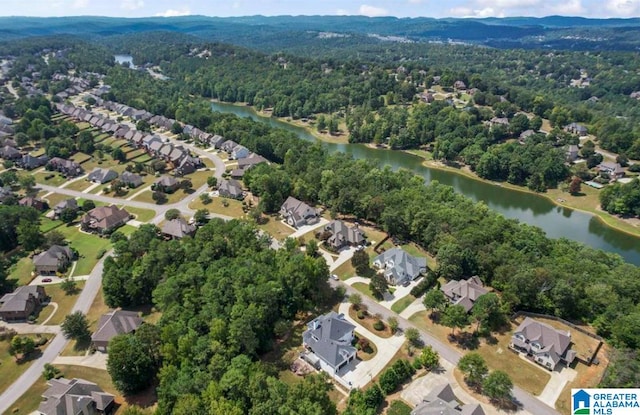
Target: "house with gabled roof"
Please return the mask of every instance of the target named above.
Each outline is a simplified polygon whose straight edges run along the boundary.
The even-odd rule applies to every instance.
[[[187,223],[187,222],[184,218],[180,217],[168,221],[162,226],[161,233],[165,236],[174,239],[181,239],[187,236],[193,236],[197,229],[195,225]]]
[[[139,328],[143,321],[138,315],[138,312],[121,310],[113,310],[101,316],[98,322],[97,329],[91,337],[92,344],[98,351],[106,352],[110,340],[117,335],[126,334],[133,332]]]
[[[124,171],[120,177],[121,184],[122,183],[129,188],[134,188],[138,187],[143,184],[143,178],[139,175],[128,171]]]
[[[152,186],[152,190],[159,191],[165,193],[173,193],[179,188],[180,182],[173,177],[165,175],[159,178],[154,182]]]
[[[571,349],[571,332],[559,330],[547,324],[535,320],[527,316],[522,323],[517,328],[512,336],[510,346],[514,350],[525,353],[532,358],[535,362],[549,370],[554,370],[558,364],[563,363],[568,366],[572,363],[576,356],[576,351]]]
[[[444,384],[436,387],[429,392],[411,413],[411,415],[486,415],[480,404],[467,404],[461,405],[450,384]]]
[[[77,203],[77,200],[73,198],[69,198],[71,199],[66,199],[61,201],[53,207],[54,214],[54,218],[59,218],[59,217],[65,209],[70,209],[74,211],[78,211],[79,207]]]
[[[13,147],[6,145],[4,147],[0,148],[0,157],[6,160],[15,160],[20,159],[22,158],[22,154],[20,151]]]
[[[54,378],[47,382],[49,387],[42,395],[44,401],[40,403],[37,412],[40,415],[87,415],[110,414],[114,406],[114,395],[105,392],[97,384],[81,379],[76,379]]]
[[[88,176],[88,180],[95,183],[104,184],[109,182],[117,178],[119,174],[115,171],[110,169],[96,167],[93,171],[90,172]]]
[[[94,231],[103,234],[109,233],[126,223],[131,217],[130,213],[123,208],[121,209],[114,205],[104,206],[94,208],[86,213],[81,222],[82,229],[86,231]]]
[[[340,369],[356,358],[357,349],[351,345],[354,338],[354,334],[355,326],[347,321],[343,314],[338,314],[333,311],[318,317],[307,324],[307,329],[303,334],[303,343],[304,347],[315,355],[319,360],[321,369],[332,375],[338,373]]]
[[[268,162],[265,158],[259,155],[253,153],[248,157],[239,159],[238,162],[238,168],[245,170],[248,170],[253,167],[259,164]]]
[[[235,180],[232,179],[228,180],[222,180],[219,185],[218,188],[219,195],[222,197],[240,200],[244,197],[244,192],[242,187],[240,183]]]
[[[28,170],[32,170],[46,165],[49,161],[49,157],[45,155],[40,155],[42,156],[35,157],[29,154],[21,156],[23,157],[15,163],[22,168]]]
[[[14,292],[6,294],[0,298],[0,318],[6,321],[26,320],[41,304],[47,300],[47,294],[42,286],[31,285],[18,287]]]
[[[331,233],[331,235],[326,242],[329,246],[335,250],[339,250],[345,246],[354,246],[363,244],[365,241],[365,236],[361,229],[356,225],[350,227],[344,222],[340,220],[334,220],[325,226],[324,230]]]
[[[221,145],[220,149],[230,154],[233,150],[233,149],[239,144],[232,140],[228,140],[224,142]]]
[[[19,200],[18,204],[21,206],[27,207],[31,207],[41,212],[47,210],[48,206],[47,202],[41,199],[29,196],[28,196]]]
[[[58,157],[53,157],[47,164],[47,169],[54,170],[71,177],[74,177],[82,174],[83,170],[79,164],[75,162]]]
[[[588,135],[588,131],[586,127],[580,124],[573,122],[564,127],[564,131],[580,136],[584,136]]]
[[[426,258],[418,257],[411,255],[399,247],[395,247],[382,253],[374,258],[373,263],[374,267],[382,270],[384,276],[388,283],[392,285],[402,285],[415,279],[422,274],[426,272],[427,266]]]
[[[619,178],[624,177],[625,173],[624,169],[623,169],[619,163],[607,162],[603,162],[597,166],[600,175],[603,177],[612,179],[613,178]]]
[[[240,145],[236,145],[238,146],[234,147],[230,154],[230,159],[239,160],[247,157],[251,154],[250,150],[246,148],[247,147]]]
[[[47,250],[38,254],[33,258],[33,262],[35,270],[39,275],[54,275],[60,271],[64,271],[71,262],[74,260],[75,254],[71,248],[67,246],[53,245]]]
[[[466,280],[451,280],[441,287],[441,290],[451,303],[453,305],[460,305],[468,312],[471,310],[476,300],[481,296],[489,292],[484,286],[482,282],[478,276],[474,276]]]
[[[286,221],[290,225],[297,228],[301,226],[313,224],[319,222],[320,216],[318,211],[305,203],[293,197],[289,196],[282,205],[280,212],[281,215]]]

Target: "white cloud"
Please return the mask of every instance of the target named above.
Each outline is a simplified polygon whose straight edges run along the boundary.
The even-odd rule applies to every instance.
[[[425,3],[428,1],[426,0],[409,0],[407,1],[411,4],[420,4]]]
[[[155,16],[162,17],[167,17],[186,16],[191,15],[191,12],[189,8],[185,8],[180,10],[169,9],[164,12],[155,14]]]
[[[549,14],[557,15],[570,16],[584,15],[586,11],[581,1],[582,0],[571,0],[566,3],[553,6],[549,7]]]
[[[349,15],[349,12],[345,9],[338,9],[337,11],[336,9],[335,15],[341,16],[345,16]]]
[[[86,8],[89,4],[89,0],[74,0],[72,7],[74,9],[81,9]]]
[[[390,15],[387,9],[379,7],[364,4],[360,6],[359,10],[359,14],[362,15],[370,17],[386,16]]]
[[[611,11],[614,15],[624,17],[630,17],[636,15],[640,12],[640,0],[608,0],[606,6],[606,8]]]
[[[476,2],[478,7],[487,8],[493,8],[494,10],[509,9],[518,9],[541,5],[542,1],[540,0],[477,0]]]
[[[131,11],[139,9],[143,7],[144,7],[144,0],[122,0],[120,8],[127,10],[131,10]]]
[[[492,17],[505,17],[505,13],[502,11],[498,11],[491,7],[487,7],[480,9],[474,9],[469,7],[461,6],[460,7],[456,7],[449,10],[452,16],[461,17],[473,17],[477,18]]]

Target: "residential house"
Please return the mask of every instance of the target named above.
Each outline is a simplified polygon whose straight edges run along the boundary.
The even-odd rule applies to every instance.
[[[159,136],[155,135],[148,135],[142,139],[142,143],[141,144],[145,149],[148,152],[152,152],[151,147],[152,145],[159,150],[160,146],[156,144],[153,143],[158,143],[163,144],[162,140]]]
[[[489,121],[491,125],[492,126],[496,126],[501,125],[507,127],[509,126],[509,119],[504,117],[494,117]]]
[[[599,174],[603,177],[611,179],[624,177],[625,173],[624,169],[623,169],[619,163],[607,162],[602,162],[598,167]]]
[[[476,300],[481,296],[489,292],[484,286],[482,282],[478,276],[474,276],[466,280],[451,280],[441,287],[441,290],[453,305],[460,305],[468,312],[471,310]]]
[[[6,139],[0,140],[2,142],[2,146],[7,146],[15,148],[18,148],[17,143],[14,139],[8,138],[4,138]]]
[[[374,258],[373,265],[377,268],[383,271],[385,279],[392,285],[402,285],[410,282],[422,274],[426,272],[427,264],[426,258],[416,257],[409,254],[400,247],[395,247],[386,251]]]
[[[23,286],[19,287],[12,293],[6,294],[0,298],[0,318],[6,321],[26,320],[41,304],[47,300],[47,295],[43,286],[35,286]]]
[[[16,197],[9,186],[2,186],[4,187],[0,187],[0,203],[4,204],[10,202],[9,204],[14,204],[16,199]]]
[[[188,223],[181,217],[169,221],[164,224],[161,231],[164,236],[169,237],[173,239],[181,239],[187,236],[193,236],[196,231],[196,226]]]
[[[454,392],[450,384],[444,384],[435,388],[425,397],[421,403],[417,405],[411,413],[411,415],[486,415],[480,404],[467,404],[461,405]]]
[[[65,270],[69,264],[73,261],[75,255],[72,249],[67,246],[53,245],[47,250],[36,255],[33,259],[35,270],[39,275],[54,275],[59,271],[61,272]]]
[[[244,175],[246,170],[242,169],[232,169],[229,174],[234,179],[242,179]]]
[[[20,151],[13,147],[6,145],[4,147],[0,148],[0,157],[6,160],[10,160],[14,161],[22,158],[22,155]]]
[[[345,246],[354,246],[363,244],[365,241],[364,233],[360,230],[357,224],[352,227],[347,226],[347,224],[340,220],[334,220],[325,226],[324,229],[327,232],[331,232],[331,236],[326,242],[329,246],[335,250],[339,250]]]
[[[173,177],[169,176],[162,176],[156,180],[152,186],[152,190],[159,191],[165,193],[173,193],[179,188],[180,184],[178,180]]]
[[[467,88],[466,84],[463,81],[459,80],[457,81],[455,81],[453,87],[457,90],[466,90]]]
[[[519,142],[522,144],[524,144],[526,140],[526,139],[535,134],[536,133],[532,130],[531,129],[524,131],[520,134],[519,138]]]
[[[577,145],[571,145],[567,146],[565,154],[567,162],[573,162],[578,158],[579,148]]]
[[[233,150],[238,144],[235,142],[231,140],[228,140],[221,144],[221,145],[220,149],[230,154]]]
[[[199,168],[203,165],[201,158],[188,155],[182,159],[179,164],[176,168],[176,173],[181,176],[195,172]]]
[[[342,314],[338,314],[332,311],[327,314],[318,317],[306,325],[307,329],[303,334],[303,343],[304,347],[313,353],[319,360],[321,369],[332,375],[338,373],[338,371],[350,362],[356,358],[356,348],[351,345],[354,338],[354,334],[355,326],[348,322]]]
[[[31,207],[41,212],[47,210],[48,206],[46,202],[40,199],[29,196],[21,199],[18,202],[20,206],[29,207]]]
[[[61,201],[56,205],[55,205],[53,209],[55,219],[59,218],[62,213],[65,209],[70,209],[74,211],[78,211],[79,207],[78,208],[77,200],[73,198],[72,198]]]
[[[242,169],[246,171],[255,166],[262,163],[266,163],[267,161],[264,157],[255,154],[251,154],[249,157],[243,158],[239,160],[238,161],[238,168]]]
[[[527,316],[512,335],[510,347],[517,351],[523,352],[532,357],[535,362],[550,370],[554,370],[560,362],[570,366],[576,356],[576,352],[570,348],[571,342],[571,333],[556,329],[544,323],[539,322]]]
[[[103,352],[107,351],[108,344],[111,339],[118,335],[131,333],[138,329],[143,322],[136,312],[121,310],[113,310],[101,316],[98,322],[97,329],[91,337],[92,343],[96,350]]]
[[[76,379],[54,378],[47,382],[49,387],[42,395],[44,401],[40,403],[37,412],[40,415],[87,415],[110,414],[114,407],[114,395],[105,392],[96,384],[83,379]]]
[[[222,180],[219,185],[218,188],[219,195],[223,197],[228,198],[240,200],[244,198],[244,193],[243,189],[241,185],[238,181],[232,179],[230,180]]]
[[[57,157],[53,157],[47,164],[48,169],[57,171],[63,174],[68,176],[73,177],[80,175],[83,171],[80,165],[72,161]]]
[[[20,167],[27,170],[32,170],[46,165],[49,161],[49,157],[45,155],[39,156],[40,157],[35,157],[29,154],[21,156],[23,157],[15,162]]]
[[[305,203],[290,196],[289,196],[282,205],[280,212],[281,216],[286,220],[289,225],[297,228],[301,226],[313,224],[319,222],[320,218],[319,212]]]
[[[124,171],[120,177],[121,184],[122,183],[129,188],[136,188],[143,184],[143,179],[140,175],[126,171],[125,172]]]
[[[237,145],[239,146],[234,147],[230,155],[230,159],[234,159],[237,160],[242,159],[247,157],[252,153],[247,148],[241,145]]]
[[[586,127],[577,123],[571,123],[564,127],[564,130],[570,133],[575,134],[579,136],[585,136],[589,133]]]
[[[102,184],[110,182],[118,177],[118,173],[114,170],[103,168],[95,168],[88,176],[88,180],[97,183]]]
[[[86,231],[94,231],[102,234],[106,234],[125,224],[132,216],[123,208],[121,209],[114,205],[95,208],[86,213],[82,220],[81,225],[82,229]]]
[[[170,144],[165,144],[162,140],[158,138],[159,139],[153,140],[148,144],[147,150],[151,155],[156,156],[161,156],[161,150],[164,148],[170,152],[171,146]]]
[[[421,100],[426,103],[431,103],[435,101],[435,98],[433,94],[429,92],[423,92],[420,96]]]
[[[225,138],[219,135],[214,135],[210,140],[210,145],[217,149],[220,149],[223,143],[226,141]]]

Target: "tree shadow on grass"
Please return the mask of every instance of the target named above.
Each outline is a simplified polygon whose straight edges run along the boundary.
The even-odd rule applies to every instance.
[[[476,350],[479,346],[479,340],[477,336],[473,333],[467,332],[460,332],[456,334],[452,333],[448,335],[449,342],[455,343],[464,350]]]

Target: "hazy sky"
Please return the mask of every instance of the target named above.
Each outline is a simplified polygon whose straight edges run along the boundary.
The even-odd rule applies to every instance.
[[[415,17],[421,16],[434,17],[538,16],[555,15],[564,15],[594,17],[635,17],[640,15],[640,0],[356,0],[190,0],[21,0],[0,0],[0,16],[49,16],[94,15],[128,17],[157,16],[172,16],[194,14],[213,16],[280,15],[353,15]]]

